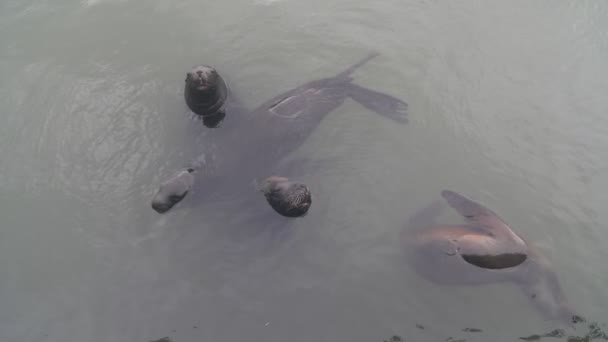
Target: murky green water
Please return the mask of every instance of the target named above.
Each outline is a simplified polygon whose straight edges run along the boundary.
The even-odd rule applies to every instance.
[[[489,205],[550,259],[571,302],[590,321],[607,322],[608,233],[608,4],[598,1],[371,1],[269,0],[198,1],[140,0],[3,0],[0,6],[0,341],[146,342],[169,335],[175,342],[206,341],[381,341],[397,333],[409,341],[443,341],[450,337],[472,341],[509,341],[556,327],[544,319],[513,284],[466,287],[439,286],[421,278],[405,264],[397,237],[409,217],[448,187]],[[229,202],[207,203],[184,202],[177,210],[160,217],[148,205],[159,182],[193,158],[209,134],[188,117],[182,94],[185,73],[192,64],[207,63],[217,67],[240,99],[250,108],[285,90],[308,81],[332,75],[374,49],[382,55],[355,73],[356,82],[407,100],[411,123],[401,126],[372,113],[351,100],[329,115],[304,145],[290,157],[303,160],[304,177],[316,196],[308,216],[271,229],[248,221],[252,213]],[[446,214],[443,221],[459,220],[456,214]],[[483,332],[463,332],[463,328],[478,328]]]

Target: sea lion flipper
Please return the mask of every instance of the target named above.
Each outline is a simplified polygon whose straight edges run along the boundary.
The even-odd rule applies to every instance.
[[[501,269],[514,267],[524,262],[527,258],[525,246],[521,246],[510,242],[487,235],[478,233],[472,226],[472,234],[463,235],[457,239],[460,254],[465,261],[478,267],[489,269]]]
[[[495,213],[486,207],[468,198],[453,191],[447,190],[443,190],[441,193],[442,197],[446,200],[449,205],[466,219],[469,221],[478,223],[484,226],[492,226],[496,220],[504,223],[502,219]]]
[[[408,106],[407,103],[393,96],[368,89],[351,83],[347,85],[349,96],[354,100],[366,108],[395,121],[403,123],[407,123],[407,110]]]
[[[525,242],[515,233],[512,230],[507,223],[494,212],[486,207],[468,198],[453,191],[445,190],[441,194],[450,206],[459,213],[478,230],[482,230],[498,239],[504,239],[518,246],[525,246]]]

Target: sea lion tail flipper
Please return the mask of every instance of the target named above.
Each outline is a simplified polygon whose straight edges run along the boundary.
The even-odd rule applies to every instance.
[[[388,118],[398,122],[407,123],[407,111],[408,105],[403,101],[390,95],[371,90],[352,83],[348,85],[348,93],[351,98],[366,108]]]
[[[507,223],[494,212],[486,207],[468,198],[453,191],[445,190],[440,193],[448,204],[468,221],[472,223],[471,228],[478,231],[487,233],[517,249],[527,249],[525,241],[514,232],[511,229]]]
[[[497,217],[497,215],[489,209],[478,203],[468,198],[453,191],[449,190],[443,190],[441,193],[442,197],[446,200],[449,205],[460,214],[467,219],[471,221],[480,221],[484,217]]]
[[[334,78],[337,79],[341,79],[350,80],[350,75],[357,69],[375,57],[379,55],[379,53],[374,51],[358,62],[354,64],[335,76]]]
[[[529,298],[535,307],[548,318],[562,323],[568,325],[586,320],[578,315],[566,297],[555,272],[544,257],[532,250],[530,253],[530,262],[528,263],[529,271],[522,273],[518,283],[523,291]]]

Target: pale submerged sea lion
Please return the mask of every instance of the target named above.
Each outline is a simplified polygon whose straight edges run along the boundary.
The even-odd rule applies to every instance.
[[[438,225],[433,222],[442,207],[437,202],[418,212],[410,221],[410,226],[416,229],[403,232],[402,239],[414,268],[421,275],[437,283],[460,285],[474,285],[499,282],[511,282],[518,285],[529,299],[546,317],[565,323],[572,323],[581,319],[573,310],[565,296],[555,273],[548,261],[510,228],[498,215],[489,209],[455,192],[444,190],[442,195],[449,205],[466,219],[467,224]]]

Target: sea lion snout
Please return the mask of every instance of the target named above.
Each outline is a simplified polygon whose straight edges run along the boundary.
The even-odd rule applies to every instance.
[[[225,117],[225,110],[224,105],[228,95],[228,90],[225,82],[216,69],[207,65],[199,65],[194,67],[186,74],[184,94],[186,103],[191,111],[199,116],[203,117],[205,126],[212,128],[219,127],[219,125]]]
[[[194,168],[189,168],[178,172],[160,186],[151,203],[152,208],[157,212],[161,214],[170,210],[171,208],[184,199],[193,186],[194,180]]]
[[[186,82],[188,86],[199,91],[206,91],[213,92],[217,88],[218,78],[218,74],[216,70],[212,67],[204,65],[200,65],[195,67],[187,73],[186,78]]]

